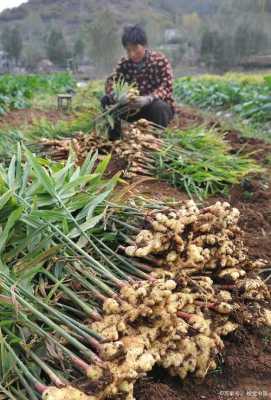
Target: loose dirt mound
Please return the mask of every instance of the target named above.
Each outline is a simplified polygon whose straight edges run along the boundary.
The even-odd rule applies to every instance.
[[[175,391],[165,384],[152,381],[152,380],[147,379],[143,379],[137,383],[135,387],[135,394],[136,400],[178,400],[179,398]]]
[[[234,376],[238,368],[239,376],[246,377],[249,375],[253,375],[255,379],[261,380],[270,379],[271,375],[271,333],[270,329],[263,330],[260,332],[237,331],[230,335],[229,334],[226,353],[224,358],[226,370],[231,377],[232,382],[236,384],[238,383],[238,377]],[[238,352],[236,355],[236,347],[239,346]],[[269,390],[271,387],[271,381],[269,381]]]
[[[201,125],[205,122],[204,118],[200,113],[195,111],[195,109],[188,107],[179,107],[176,109],[176,113],[174,119],[171,124],[171,127],[173,127],[181,129],[186,129],[197,126]]]
[[[224,132],[226,140],[230,143],[233,152],[251,153],[251,156],[258,161],[265,163],[266,157],[271,154],[271,144],[267,143],[262,140],[255,138],[244,138],[240,136],[240,132],[232,130],[233,131],[228,131]]]
[[[137,196],[141,195],[142,196],[160,201],[181,201],[189,199],[188,195],[184,192],[168,184],[167,182],[159,181],[155,178],[147,178],[143,179],[142,178],[135,179],[132,184],[130,189],[128,188],[127,194],[130,196]]]
[[[245,242],[249,249],[249,252],[252,258],[264,258],[268,261],[269,267],[271,264],[271,247],[270,243],[271,233],[271,189],[270,184],[255,180],[250,182],[250,191],[248,192],[237,187],[232,190],[230,200],[231,204],[238,208],[241,213],[240,225],[245,232]],[[247,194],[251,197],[247,201],[243,199]]]

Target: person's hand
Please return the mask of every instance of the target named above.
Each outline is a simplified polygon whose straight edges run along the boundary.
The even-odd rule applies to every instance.
[[[111,106],[115,104],[116,102],[116,96],[114,92],[110,94],[105,96],[106,100],[106,106]]]
[[[149,95],[145,96],[138,96],[130,102],[129,103],[129,108],[132,110],[141,109],[146,106],[150,105],[153,101],[153,97],[152,95]]]
[[[119,97],[117,93],[113,92],[108,96],[108,97],[110,104],[111,105],[115,104],[124,105],[129,101],[128,95],[127,94],[123,94],[123,95]]]
[[[118,104],[121,106],[127,105],[128,104],[130,100],[129,98],[129,94],[124,93],[126,94],[121,95],[118,100]]]

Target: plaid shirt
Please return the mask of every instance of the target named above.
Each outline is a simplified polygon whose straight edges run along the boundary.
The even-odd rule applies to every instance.
[[[142,96],[151,94],[156,98],[160,99],[166,102],[171,106],[174,111],[175,105],[173,98],[173,74],[171,66],[166,57],[161,53],[146,49],[144,59],[139,63],[135,63],[129,59],[124,57],[122,58],[116,67],[112,75],[107,78],[105,88],[106,94],[112,95],[114,82],[121,78],[123,78],[128,84],[135,83],[139,91]]]

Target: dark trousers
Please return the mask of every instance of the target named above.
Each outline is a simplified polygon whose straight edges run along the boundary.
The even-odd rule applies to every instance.
[[[151,104],[147,106],[142,108],[137,114],[131,115],[124,113],[119,112],[117,117],[114,120],[114,128],[109,128],[108,133],[109,139],[114,140],[118,140],[121,136],[121,119],[125,120],[129,122],[134,122],[138,120],[143,118],[156,124],[163,127],[167,127],[174,116],[174,112],[169,104],[159,99],[155,99]],[[108,96],[104,96],[101,101],[102,107],[105,109],[112,104]]]

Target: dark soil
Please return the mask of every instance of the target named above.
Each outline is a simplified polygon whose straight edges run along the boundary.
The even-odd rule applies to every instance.
[[[244,153],[249,154],[256,160],[265,164],[267,155],[268,157],[271,153],[271,144],[267,143],[260,139],[254,138],[245,138],[240,136],[240,132],[232,130],[230,131],[226,131],[224,132],[226,140],[229,142],[232,148],[232,152],[240,152]]]
[[[182,201],[188,199],[188,195],[184,192],[183,192],[178,189],[173,187],[166,182],[160,181],[155,178],[148,178],[142,181],[142,178],[138,178],[133,181],[132,187],[128,194],[131,196],[138,196],[140,195],[146,198],[162,201]]]
[[[63,120],[71,118],[71,116],[60,111],[54,110],[46,111],[35,109],[22,109],[20,110],[15,110],[8,112],[4,115],[0,117],[0,129],[8,126],[16,128],[16,127],[20,127],[24,126],[31,125],[38,121],[38,120],[45,119],[53,123],[55,123],[60,120]]]
[[[111,177],[112,177],[116,174],[121,171],[124,171],[127,167],[127,161],[123,159],[120,159],[112,158],[109,163],[108,167],[106,171],[106,176],[110,178]]]
[[[161,383],[159,382],[155,382],[155,380],[147,378],[148,379],[143,379],[137,382],[136,386],[135,384],[134,394],[137,400],[178,400],[179,398],[176,392],[166,384]]]
[[[204,118],[201,114],[200,112],[195,112],[194,108],[186,107],[178,107],[173,121],[172,120],[171,126],[174,127],[181,129],[186,129],[197,126],[202,125],[206,122]]]

